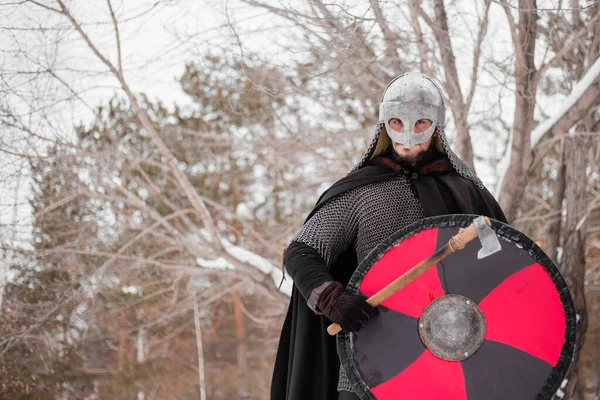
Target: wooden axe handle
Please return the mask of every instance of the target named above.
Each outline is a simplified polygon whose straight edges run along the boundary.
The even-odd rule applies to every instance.
[[[429,257],[407,271],[402,275],[383,288],[371,297],[367,299],[367,303],[373,307],[377,306],[414,280],[430,268],[450,254],[465,247],[467,243],[476,238],[478,234],[474,224],[470,224],[467,228],[461,228],[457,234],[449,240],[450,241]],[[341,331],[340,324],[334,323],[327,328],[327,332],[332,336]],[[491,227],[491,223],[487,217],[484,217],[486,224]]]

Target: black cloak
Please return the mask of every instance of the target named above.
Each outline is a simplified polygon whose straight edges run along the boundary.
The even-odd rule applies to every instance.
[[[326,330],[331,323],[326,317],[315,315],[296,286],[294,284],[288,311],[282,329],[271,386],[271,400],[334,400],[338,398],[337,388],[340,364],[336,349],[336,338],[329,335]],[[446,173],[425,175],[412,173],[411,182],[422,205],[425,217],[448,214],[447,202],[443,197],[453,196],[452,202],[458,206],[460,213],[482,215],[506,222],[506,218],[497,202],[486,189],[480,189],[472,180],[465,178],[453,170]],[[334,184],[324,192],[307,218],[307,220],[322,206],[330,200],[352,189],[392,177],[400,172],[381,164],[366,166],[351,173]],[[346,285],[359,264],[353,246],[349,246],[334,262],[329,271],[336,280]],[[445,193],[435,196],[438,187],[444,187]]]

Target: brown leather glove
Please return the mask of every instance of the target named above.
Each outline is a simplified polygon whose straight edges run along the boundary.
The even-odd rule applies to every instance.
[[[339,282],[332,281],[324,283],[312,291],[309,301],[309,306],[318,314],[323,315],[333,322],[338,323],[345,332],[356,332],[362,328],[373,317],[379,314],[379,310],[373,307],[366,302],[366,297],[362,295],[356,295],[346,292],[343,287]]]

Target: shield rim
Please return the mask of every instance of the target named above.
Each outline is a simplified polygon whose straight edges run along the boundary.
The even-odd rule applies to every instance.
[[[541,391],[537,394],[535,400],[551,400],[555,395],[567,374],[573,359],[576,339],[576,313],[572,297],[566,283],[559,270],[540,247],[531,239],[513,227],[497,220],[490,218],[492,228],[496,234],[511,241],[519,243],[526,252],[548,272],[557,289],[564,308],[566,321],[565,341],[557,364],[553,369]],[[374,248],[361,262],[353,274],[346,288],[350,293],[359,294],[359,284],[370,269],[383,255],[386,251],[412,236],[426,229],[433,228],[444,228],[456,226],[462,228],[469,226],[478,215],[468,214],[453,214],[424,218],[397,231]],[[340,332],[337,336],[337,349],[341,364],[340,368],[344,368],[351,385],[361,399],[377,400],[362,379],[353,360],[355,334]]]

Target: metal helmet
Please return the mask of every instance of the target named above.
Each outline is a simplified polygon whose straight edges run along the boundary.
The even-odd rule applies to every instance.
[[[418,72],[410,72],[399,75],[390,82],[386,88],[380,101],[379,114],[379,121],[385,125],[387,134],[394,141],[401,144],[408,150],[417,144],[425,142],[432,136],[436,128],[443,130],[445,126],[445,104],[441,88],[430,77]],[[432,121],[431,127],[422,133],[414,133],[415,122],[424,119]],[[401,120],[404,126],[404,132],[397,132],[390,127],[389,121],[395,118]]]

